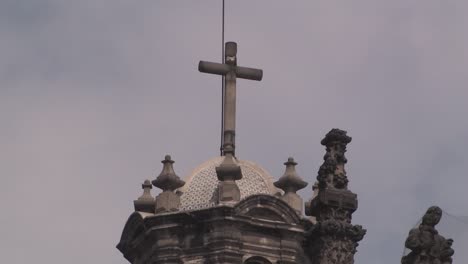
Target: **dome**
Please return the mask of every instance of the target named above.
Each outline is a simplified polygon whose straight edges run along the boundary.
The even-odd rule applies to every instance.
[[[218,184],[218,180],[215,169],[222,162],[224,157],[216,157],[205,162],[196,168],[186,179],[186,185],[179,190],[182,192],[180,210],[185,211],[201,209],[215,206],[216,191]],[[262,168],[253,162],[241,160],[237,160],[242,172],[243,178],[240,180],[236,181],[241,193],[241,200],[251,195],[258,194],[269,194],[273,195],[282,192],[274,186],[272,176]]]

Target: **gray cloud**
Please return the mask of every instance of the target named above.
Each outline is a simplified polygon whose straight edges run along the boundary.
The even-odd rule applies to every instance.
[[[182,177],[198,164],[219,153],[220,79],[196,72],[198,60],[220,60],[220,3],[197,0],[197,4],[141,1],[0,1],[0,129],[0,175],[0,204],[3,209],[0,246],[4,260],[11,263],[45,262],[90,263],[102,262],[127,263],[115,248],[125,221],[132,209],[132,202],[139,194],[139,184],[146,178],[153,178],[160,170],[159,160],[168,152],[176,159],[175,169]],[[468,5],[462,1],[362,1],[345,3],[297,1],[293,4],[282,1],[228,2],[226,38],[239,43],[239,65],[264,68],[265,76],[262,82],[239,81],[238,111],[238,157],[256,161],[278,178],[282,173],[284,160],[292,154],[299,162],[299,173],[312,184],[325,151],[318,142],[330,128],[339,127],[348,130],[353,139],[348,152],[351,187],[360,197],[360,207],[353,220],[370,230],[359,248],[357,263],[398,263],[406,234],[429,205],[436,204],[455,214],[467,214],[465,185],[467,166],[464,151],[468,145],[467,98],[468,35],[466,31]],[[456,242],[455,261],[466,259],[462,244]],[[455,229],[446,229],[459,237],[460,242],[467,240]],[[305,199],[312,195],[309,189],[301,194]]]

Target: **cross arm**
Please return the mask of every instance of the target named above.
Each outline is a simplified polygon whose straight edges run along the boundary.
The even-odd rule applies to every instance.
[[[233,66],[226,64],[216,63],[204,61],[200,61],[198,68],[200,72],[221,75],[225,75],[233,69],[236,73],[236,77],[244,79],[254,80],[261,81],[263,76],[263,71],[259,69],[244,67],[237,66]]]

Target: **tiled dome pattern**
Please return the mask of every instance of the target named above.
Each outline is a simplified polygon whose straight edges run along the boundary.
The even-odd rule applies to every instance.
[[[194,210],[211,207],[215,206],[216,195],[216,191],[218,184],[215,168],[222,162],[223,157],[218,157],[205,162],[192,172],[192,174],[187,178],[185,186],[180,190],[184,193],[181,196],[181,205],[180,210],[185,211]],[[254,194],[269,194],[273,195],[279,191],[273,186],[273,179],[266,171],[254,163],[247,161],[238,160],[238,164],[240,165],[243,177],[242,179],[235,182],[238,184],[241,194],[241,199],[242,199]]]

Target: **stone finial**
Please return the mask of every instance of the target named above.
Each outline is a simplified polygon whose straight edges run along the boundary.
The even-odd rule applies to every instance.
[[[175,190],[184,186],[185,182],[178,177],[175,173],[173,167],[174,160],[171,160],[171,155],[166,155],[164,160],[160,162],[163,163],[163,168],[159,176],[154,180],[152,182],[153,185],[163,190],[156,198],[155,214],[156,213],[172,211],[177,211],[180,205],[180,198],[175,192]]]
[[[348,181],[344,166],[347,162],[345,155],[346,149],[346,145],[351,142],[352,138],[348,136],[346,131],[334,128],[330,131],[321,142],[322,145],[326,146],[326,153],[324,157],[324,162],[321,166],[318,173],[317,179],[319,183],[319,189],[333,188],[340,189],[347,189]]]
[[[154,180],[152,181],[153,185],[163,190],[164,191],[173,191],[183,186],[184,186],[185,182],[178,177],[175,173],[173,166],[174,161],[172,160],[170,155],[166,155],[164,160],[160,162],[163,163],[163,168],[161,172],[158,177]]]
[[[240,201],[240,190],[235,181],[242,179],[242,174],[241,169],[231,152],[226,154],[222,162],[216,169],[216,173],[219,181],[218,186],[218,204],[227,203],[234,203]]]
[[[154,213],[155,207],[155,200],[151,193],[152,186],[150,181],[146,179],[142,185],[143,193],[138,199],[134,201],[134,205],[135,211],[139,211],[143,212]]]
[[[405,243],[405,247],[412,250],[409,254],[403,257],[401,263],[404,264],[421,264],[430,263],[451,264],[453,261],[452,257],[454,253],[452,247],[453,239],[445,239],[443,236],[439,235],[435,227],[441,219],[442,215],[442,210],[436,206],[431,206],[427,211],[423,217],[422,222],[418,227],[411,230]]]
[[[293,157],[289,157],[287,162],[283,163],[286,167],[285,171],[282,177],[276,182],[274,184],[276,187],[281,189],[285,191],[286,192],[296,192],[301,189],[305,188],[308,184],[307,182],[303,181],[299,175],[297,173],[295,167],[298,163],[294,161]]]
[[[297,174],[295,168],[297,164],[291,156],[286,163],[285,161],[286,168],[284,173],[282,177],[278,181],[274,182],[274,186],[281,189],[286,193],[280,198],[286,202],[301,215],[302,213],[303,201],[301,197],[295,192],[306,187],[307,183],[300,178]]]

